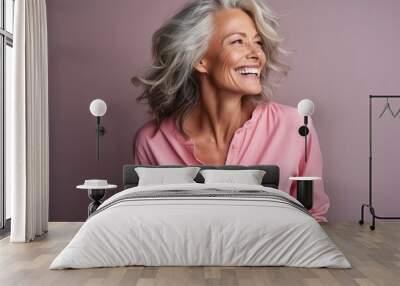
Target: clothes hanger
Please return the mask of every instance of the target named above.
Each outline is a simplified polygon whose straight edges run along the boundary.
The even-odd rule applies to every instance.
[[[395,114],[392,110],[390,106],[389,99],[390,98],[386,98],[387,101],[384,108],[379,117],[379,119],[381,118],[386,111],[388,109],[391,114],[393,118],[396,118],[400,112],[400,108]]]

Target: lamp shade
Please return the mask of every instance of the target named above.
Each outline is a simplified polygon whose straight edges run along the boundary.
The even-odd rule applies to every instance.
[[[99,117],[103,116],[106,112],[107,110],[107,106],[105,102],[103,100],[99,99],[94,99],[90,104],[90,108],[89,106],[90,111],[94,116]]]
[[[303,116],[309,116],[313,114],[314,110],[314,104],[311,100],[307,99],[302,99],[298,104],[298,113]]]

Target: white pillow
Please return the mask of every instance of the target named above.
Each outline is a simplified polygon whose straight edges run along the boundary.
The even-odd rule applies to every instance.
[[[191,183],[195,183],[194,179],[201,168],[197,167],[180,167],[176,168],[172,167],[163,167],[159,168],[155,167],[147,168],[149,167],[136,167],[135,170],[138,175],[139,179],[138,186],[152,185],[175,184]]]
[[[224,170],[206,169],[200,171],[205,180],[205,183],[231,183],[244,184],[257,185],[261,185],[264,176],[266,172],[262,170]]]

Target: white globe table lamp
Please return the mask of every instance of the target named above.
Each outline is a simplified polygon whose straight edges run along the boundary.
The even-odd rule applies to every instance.
[[[307,162],[307,136],[309,132],[309,130],[307,126],[308,122],[308,116],[312,115],[314,111],[314,104],[311,100],[307,99],[302,99],[298,104],[298,113],[302,116],[304,117],[304,125],[300,127],[298,131],[300,135],[305,137],[305,162]]]
[[[89,109],[92,115],[96,117],[97,127],[96,126],[97,142],[97,157],[98,161],[100,156],[99,157],[100,150],[99,152],[100,147],[99,142],[99,138],[105,134],[105,129],[104,127],[100,125],[101,117],[105,114],[107,110],[107,106],[105,102],[103,100],[99,99],[94,99],[90,104]]]

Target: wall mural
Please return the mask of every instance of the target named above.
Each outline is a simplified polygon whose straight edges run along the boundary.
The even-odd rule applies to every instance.
[[[134,164],[150,165],[278,165],[280,169],[280,189],[295,196],[296,192],[296,184],[288,177],[299,176],[322,176],[322,157],[316,131],[311,122],[307,149],[304,150],[303,138],[297,131],[303,120],[295,108],[274,101],[272,92],[275,84],[270,74],[285,76],[290,67],[281,60],[284,51],[280,44],[282,40],[277,29],[278,22],[271,10],[261,1],[255,1],[253,8],[240,7],[240,4],[227,4],[229,9],[220,9],[214,2],[196,1],[185,6],[154,33],[152,40],[153,64],[146,75],[137,75],[131,79],[134,84],[143,88],[143,92],[138,100],[147,104],[154,118],[137,131],[134,147]],[[311,212],[318,220],[325,221],[325,215],[329,207],[329,200],[323,189],[323,182],[315,182],[314,206]]]

